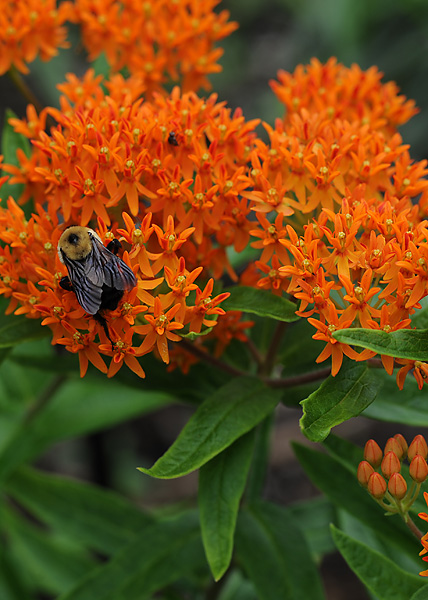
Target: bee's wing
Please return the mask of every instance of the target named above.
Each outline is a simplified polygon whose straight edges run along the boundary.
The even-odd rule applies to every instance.
[[[101,305],[102,287],[102,279],[100,285],[94,284],[93,280],[89,279],[87,273],[87,260],[80,261],[74,260],[70,260],[63,254],[63,258],[76,296],[79,303],[86,312],[92,315],[97,313]]]
[[[107,249],[100,240],[90,234],[93,250],[87,258],[87,264],[86,269],[88,278],[96,285],[104,284],[117,290],[130,290],[136,286],[137,282],[134,274],[124,261]]]

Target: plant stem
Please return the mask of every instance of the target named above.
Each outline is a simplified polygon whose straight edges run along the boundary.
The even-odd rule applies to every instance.
[[[67,379],[66,375],[57,375],[42,392],[36,400],[28,409],[22,422],[27,425],[40,413],[49,402],[58,390]]]
[[[327,378],[331,372],[331,368],[329,367],[318,370],[284,378],[280,378],[276,379],[272,378],[262,378],[263,381],[268,385],[273,388],[284,388],[293,387],[299,385],[316,381]]]
[[[404,520],[407,526],[410,530],[418,539],[419,541],[423,536],[423,534],[416,525],[408,513],[407,513],[406,517]]]
[[[43,106],[30,88],[24,80],[21,75],[13,65],[9,70],[8,73],[9,76],[15,85],[27,101],[34,106],[37,112],[39,113],[43,110]]]
[[[237,376],[245,376],[246,373],[222,361],[211,355],[207,352],[184,339],[181,342],[181,346],[188,352],[210,364],[232,375]]]
[[[259,370],[259,375],[268,375],[271,373],[274,366],[277,352],[284,333],[289,323],[283,322],[278,322],[268,350],[264,361]]]

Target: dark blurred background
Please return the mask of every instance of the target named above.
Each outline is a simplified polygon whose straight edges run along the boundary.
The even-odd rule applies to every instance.
[[[385,73],[385,80],[395,80],[405,96],[415,99],[421,112],[400,130],[405,142],[411,144],[411,154],[417,161],[427,156],[428,108],[428,1],[420,0],[225,0],[217,8],[230,10],[231,19],[239,22],[240,28],[221,43],[225,51],[221,61],[224,71],[211,77],[214,91],[233,108],[242,107],[246,119],[259,118],[271,123],[284,112],[270,89],[268,82],[275,77],[278,69],[294,70],[298,63],[307,63],[314,56],[323,62],[333,55],[347,66],[357,62],[363,70],[375,64]],[[84,478],[115,489],[131,497],[142,506],[147,508],[164,506],[171,502],[194,502],[197,489],[197,474],[173,481],[151,480],[134,470],[137,465],[150,465],[167,449],[187,420],[193,408],[181,405],[163,409],[157,413],[91,436],[57,445],[39,462],[41,467],[80,478]],[[286,505],[318,494],[295,461],[289,443],[291,439],[303,441],[298,425],[300,411],[282,407],[277,413],[265,494],[270,500]],[[82,75],[86,68],[84,53],[78,42],[78,29],[71,29],[73,46],[49,63],[36,62],[30,67],[32,74],[27,80],[43,103],[57,105],[56,83],[61,82],[68,71]],[[369,596],[336,553],[324,558],[322,568],[328,600],[363,600]],[[399,430],[411,439],[414,434],[425,432],[358,418],[338,427],[336,432],[361,445],[370,437],[375,437],[380,444]],[[26,104],[5,75],[0,80],[0,100],[3,118],[5,106],[11,108],[20,116],[24,114]]]

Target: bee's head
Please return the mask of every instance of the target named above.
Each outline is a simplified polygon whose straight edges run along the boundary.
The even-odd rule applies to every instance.
[[[64,256],[70,260],[81,260],[86,258],[92,250],[92,243],[90,234],[97,235],[92,230],[86,227],[78,226],[73,226],[66,229],[61,236],[58,243],[58,254],[61,262],[64,262]]]

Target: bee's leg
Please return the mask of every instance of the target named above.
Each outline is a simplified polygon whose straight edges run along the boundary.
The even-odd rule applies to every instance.
[[[65,290],[68,291],[72,291],[73,289],[72,283],[71,282],[68,276],[63,276],[59,282],[60,287]]]
[[[107,246],[106,246],[109,251],[116,255],[118,254],[118,252],[122,247],[122,245],[119,240],[115,238],[116,239],[111,240]]]
[[[114,345],[115,345],[110,335],[107,322],[105,318],[99,313],[93,314],[93,318],[103,327],[104,331],[112,346],[112,350],[114,350]]]

